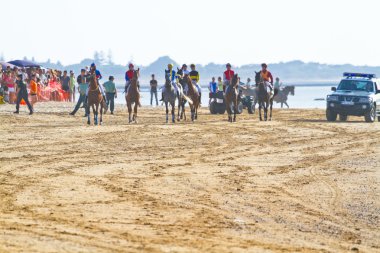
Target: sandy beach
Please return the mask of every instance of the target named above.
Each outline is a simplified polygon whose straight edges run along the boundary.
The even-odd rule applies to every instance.
[[[74,106],[68,103],[49,102],[36,104],[36,114],[28,116],[24,105],[19,115],[13,115],[14,105],[0,105],[0,252],[380,252],[380,123],[366,124],[363,118],[351,117],[348,122],[327,123],[322,109],[275,110],[272,122],[258,122],[258,114],[239,114],[237,123],[228,124],[226,115],[209,115],[207,108],[201,110],[198,121],[165,124],[164,108],[153,109],[145,107],[139,109],[139,124],[128,125],[126,108],[118,105],[115,115],[105,115],[103,126],[87,126],[82,109],[75,117],[67,115]]]

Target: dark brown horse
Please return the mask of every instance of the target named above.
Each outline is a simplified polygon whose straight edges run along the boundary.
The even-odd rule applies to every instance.
[[[87,123],[90,125],[91,124],[90,119],[90,108],[92,107],[94,115],[94,124],[97,125],[98,123],[98,118],[99,104],[100,106],[100,126],[102,123],[102,117],[104,106],[103,96],[102,95],[99,88],[99,84],[95,74],[91,74],[90,76],[90,80],[88,94],[88,102],[87,109],[88,119]]]
[[[231,122],[236,122],[236,115],[238,108],[238,86],[239,82],[237,73],[235,74],[226,89],[225,99],[226,103],[226,108],[228,115],[228,121]],[[232,114],[234,114],[233,118]]]
[[[134,72],[132,80],[128,90],[126,96],[125,96],[128,109],[129,117],[129,123],[133,122],[137,123],[137,106],[141,106],[140,101],[140,94],[138,88],[139,69],[138,69],[134,71]],[[131,116],[132,110],[132,106],[134,103],[134,108],[133,117]]]
[[[187,90],[187,96],[190,98],[189,103],[191,111],[191,119],[194,123],[194,120],[197,120],[197,111],[200,105],[200,96],[197,89],[193,83],[189,75],[186,74],[184,77],[185,82],[186,80]],[[191,103],[190,101],[191,99]]]
[[[272,117],[273,98],[273,94],[269,91],[268,93],[267,88],[265,82],[261,75],[261,72],[254,72],[256,73],[255,78],[255,80],[257,88],[257,98],[259,106],[259,113],[260,121],[262,121],[262,117],[261,110],[263,107],[264,111],[264,120],[267,121],[268,119],[268,115],[267,117],[268,111],[268,107],[270,108],[270,112],[269,121],[271,121]]]
[[[187,87],[187,83],[184,77],[183,70],[178,68],[177,69],[177,73],[178,81],[179,81],[177,85],[179,90],[178,103],[178,114],[177,121],[179,121],[183,119],[186,121],[186,117],[185,108],[186,103],[189,102],[189,104],[193,103],[191,99],[187,96],[188,91]]]

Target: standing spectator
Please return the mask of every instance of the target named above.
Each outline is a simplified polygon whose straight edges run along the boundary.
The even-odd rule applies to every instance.
[[[69,82],[70,84],[70,79],[68,75],[67,77],[67,72],[66,69],[63,73],[63,75],[61,79],[61,83],[62,89],[64,92],[64,101],[68,101],[68,97],[70,89]]]
[[[30,91],[31,101],[31,105],[34,106],[34,105],[37,101],[37,97],[38,89],[36,80],[36,76],[34,73],[31,78],[30,85]]]
[[[223,93],[223,86],[224,88],[223,82],[221,77],[218,77],[218,91],[222,91]]]
[[[17,114],[19,113],[19,109],[21,101],[22,100],[24,100],[28,107],[30,112],[29,115],[33,114],[33,108],[28,99],[27,87],[24,81],[23,80],[23,75],[21,74],[20,73],[17,77],[17,82],[16,80],[17,88],[17,96],[16,107],[16,111],[13,113]]]
[[[215,81],[215,77],[212,77],[212,81],[209,84],[209,88],[208,86],[209,92],[209,106],[211,102],[211,99],[213,96],[217,91],[217,83]]]
[[[85,113],[84,117],[87,117],[87,112],[88,114],[87,107],[85,104],[86,95],[86,91],[88,86],[88,83],[85,69],[83,69],[82,68],[81,73],[77,78],[78,87],[78,91],[80,96],[76,105],[73,111],[73,112],[70,113],[70,115],[75,115],[75,114],[79,109],[82,103],[84,104],[85,109]]]
[[[247,78],[246,88],[249,89],[251,88],[251,79],[249,78]]]
[[[76,84],[74,72],[72,71],[70,71],[70,93],[69,98],[70,102],[75,102],[75,84]]]
[[[107,107],[110,106],[110,109],[112,115],[114,111],[114,99],[117,98],[117,92],[116,87],[114,82],[114,78],[115,77],[111,76],[109,77],[109,81],[105,82],[103,85],[105,89],[107,100]]]
[[[154,95],[156,102],[156,106],[158,106],[157,89],[158,83],[156,79],[155,80],[155,75],[153,74],[151,75],[152,79],[150,82],[150,90],[151,96],[150,103],[151,107],[153,103],[153,95]]]

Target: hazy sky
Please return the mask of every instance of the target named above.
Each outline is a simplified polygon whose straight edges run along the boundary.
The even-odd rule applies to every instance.
[[[194,0],[190,1],[170,0],[56,0],[26,0],[6,1],[0,0],[1,25],[0,52],[4,54],[6,60],[34,56],[37,61],[44,61],[49,58],[54,62],[59,60],[64,64],[75,63],[86,57],[92,57],[95,50],[112,51],[116,63],[125,64],[132,59],[135,63],[147,65],[160,56],[168,55],[180,63],[199,63],[206,64],[210,62],[221,63],[230,62],[234,65],[252,63],[290,61],[295,59],[337,64],[346,63],[365,65],[380,65],[380,34],[378,29],[380,22],[380,0],[374,0],[249,0]]]

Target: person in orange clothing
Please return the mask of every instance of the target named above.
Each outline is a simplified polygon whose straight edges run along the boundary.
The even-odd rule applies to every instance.
[[[260,73],[262,77],[265,82],[266,86],[270,88],[271,92],[273,89],[273,77],[270,71],[267,70],[267,66],[268,67],[266,63],[264,63],[260,66],[262,66],[262,69]]]
[[[36,75],[34,74],[33,73],[30,83],[30,89],[31,103],[33,107],[34,105],[37,101],[38,87],[36,79]]]

